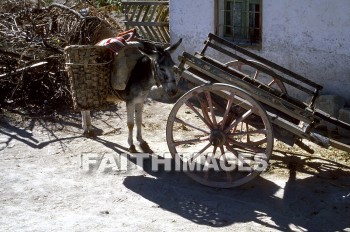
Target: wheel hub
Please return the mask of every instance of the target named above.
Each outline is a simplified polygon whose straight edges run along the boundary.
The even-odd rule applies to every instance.
[[[210,142],[213,146],[217,146],[216,147],[224,145],[226,142],[226,137],[225,133],[221,130],[217,129],[213,129],[211,132],[210,137]]]

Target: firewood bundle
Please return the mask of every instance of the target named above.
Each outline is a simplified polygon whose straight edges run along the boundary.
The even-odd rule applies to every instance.
[[[100,10],[90,5],[79,4],[72,7],[59,4],[53,4],[46,7],[39,7],[30,1],[7,0],[0,2],[0,106],[2,110],[19,108],[24,109],[25,113],[34,114],[48,113],[49,111],[72,107],[72,103],[69,82],[65,68],[65,63],[63,55],[64,48],[69,45],[83,45],[94,44],[103,38],[112,37],[123,29],[118,22]]]

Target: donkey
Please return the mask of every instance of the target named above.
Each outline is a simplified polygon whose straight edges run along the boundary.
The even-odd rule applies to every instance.
[[[133,153],[137,152],[133,140],[133,136],[134,120],[136,123],[136,127],[137,131],[136,138],[142,148],[149,150],[148,144],[143,140],[141,128],[142,126],[142,114],[144,103],[153,85],[162,86],[164,91],[170,96],[174,96],[177,92],[177,87],[175,75],[173,71],[173,67],[175,64],[171,57],[171,53],[179,46],[182,41],[181,38],[178,42],[164,49],[163,47],[146,41],[142,42],[141,52],[143,52],[144,56],[138,59],[132,71],[128,82],[126,86],[125,90],[113,90],[114,95],[109,98],[118,101],[126,101],[128,136],[129,152]],[[90,111],[81,111],[82,117],[82,126],[84,130],[84,134],[90,134],[92,131],[92,127],[90,115]]]

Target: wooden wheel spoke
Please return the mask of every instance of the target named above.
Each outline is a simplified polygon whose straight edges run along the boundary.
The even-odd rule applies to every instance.
[[[182,160],[184,165],[190,165],[185,173],[194,180],[205,185],[218,188],[226,188],[239,186],[250,181],[260,174],[262,170],[254,168],[258,163],[253,158],[259,155],[265,155],[266,162],[271,155],[273,148],[273,137],[271,124],[264,108],[251,96],[245,92],[233,86],[225,84],[215,83],[214,84],[199,86],[194,88],[183,95],[175,104],[169,115],[167,125],[167,139],[169,150],[174,158],[178,158]],[[180,117],[185,113],[189,113],[183,111],[183,107],[190,109],[192,116],[188,119],[185,117]],[[185,131],[179,129],[180,124],[180,128],[185,125],[189,129],[184,136]],[[181,145],[181,144],[194,143],[191,147]],[[188,154],[189,149],[193,150],[192,154]],[[273,86],[279,83],[277,79]],[[241,69],[245,70],[245,66]],[[253,71],[250,75],[254,75]]]
[[[200,142],[207,141],[209,140],[209,136],[205,136],[207,137],[203,137],[194,139],[179,141],[174,141],[175,146],[184,145],[182,144],[196,143]]]
[[[238,142],[230,138],[228,138],[229,143],[231,143],[231,144],[239,147],[245,150],[250,150],[256,153],[258,153],[263,151],[266,149],[259,147],[246,143],[240,142]],[[257,144],[260,145],[260,144],[261,143]]]
[[[213,103],[212,100],[210,92],[206,91],[204,92],[209,105],[210,113],[211,111],[212,120],[214,127],[217,128],[217,124],[216,117],[214,113]]]
[[[213,155],[215,156],[216,151],[218,147],[217,146],[213,146]]]
[[[266,129],[258,129],[260,130],[248,131],[244,131],[238,132],[228,133],[228,135],[229,137],[246,135],[259,134],[266,134]]]
[[[248,144],[250,141],[250,134],[248,134],[250,133],[246,134]],[[249,132],[249,127],[247,123],[245,124],[246,126],[245,130],[246,128],[246,132]]]
[[[249,144],[254,146],[258,146],[267,142],[267,138],[264,138],[258,141],[250,141]]]
[[[260,71],[258,70],[256,70],[254,74],[253,79],[257,79],[257,78],[259,75]]]
[[[195,126],[184,121],[176,117],[174,121],[178,123],[180,123],[187,126],[199,131],[200,131],[206,134],[210,134],[210,132]]]
[[[221,123],[221,129],[223,130],[228,117],[229,113],[231,109],[231,108],[234,98],[235,95],[232,93],[231,92],[230,98],[228,100],[225,112],[223,118],[222,122]]]
[[[206,180],[208,180],[209,176],[209,170],[205,171],[203,173],[203,178]]]
[[[190,158],[190,162],[193,162],[193,160],[197,159],[201,154],[211,146],[211,143],[208,143],[205,147],[200,150],[200,151]]]
[[[240,146],[244,146],[251,145],[249,146],[253,146],[255,147],[263,144],[267,142],[267,138],[262,138],[264,139],[261,139],[257,141],[252,141],[252,140],[245,142],[243,142],[239,143],[242,145]],[[233,140],[230,135],[229,138],[230,139],[232,139]],[[238,142],[234,140],[236,142],[238,146],[238,144],[239,142]],[[242,144],[248,144],[246,145],[244,145]]]
[[[238,151],[237,151],[231,147],[229,146],[231,145],[227,144],[226,145],[227,150],[234,154],[236,157],[237,159],[238,157]],[[226,158],[226,155],[225,156]]]
[[[225,133],[228,133],[232,128],[236,127],[239,123],[243,121],[250,116],[253,112],[252,108],[251,110],[250,108],[248,111],[244,113],[241,117],[237,118],[229,127],[225,129]]]
[[[239,161],[240,158],[244,158],[242,157],[238,158],[239,157],[238,152],[234,149],[233,149],[227,145],[227,150],[228,150],[234,154],[237,155],[235,156],[239,159],[236,161]],[[237,162],[237,166],[238,164],[239,162]],[[249,167],[252,168],[251,166]],[[252,170],[254,169],[250,169]]]
[[[224,146],[222,146],[224,145],[220,146],[221,155],[224,155],[225,153]]]
[[[223,157],[223,161],[227,164],[228,164],[228,160],[225,154],[224,147],[225,146],[220,146],[221,153],[221,157]],[[232,175],[231,177],[230,172],[226,171],[225,170],[227,179],[229,182],[230,184],[233,180]]]
[[[203,149],[198,152],[201,154],[211,146],[211,143],[208,143]]]
[[[186,101],[185,105],[186,103],[186,107],[187,106],[194,112],[195,112],[196,115],[210,128],[212,128],[211,122],[207,121],[195,108],[189,101]]]
[[[268,84],[268,86],[272,86],[275,82],[276,84],[276,80],[274,79]]]
[[[210,125],[213,126],[213,124],[209,116],[208,111],[208,106],[204,100],[202,99],[204,98],[202,98],[197,95],[197,97],[196,95],[197,99],[201,106],[202,113],[205,119],[209,122],[210,122]]]
[[[204,171],[203,175],[204,179],[208,180],[209,176],[209,169],[205,171]],[[211,160],[213,160],[215,156],[215,153],[217,149],[217,146],[214,146],[213,153],[211,155]]]
[[[260,130],[249,131],[245,131],[230,133],[226,136],[228,136],[228,138],[232,139],[236,136],[247,136],[247,142],[243,143],[245,144],[254,145],[252,146],[257,146],[263,144],[267,142],[267,138],[265,137],[257,141],[252,141],[250,137],[250,135],[255,134],[261,134],[266,135],[266,129],[258,129]]]

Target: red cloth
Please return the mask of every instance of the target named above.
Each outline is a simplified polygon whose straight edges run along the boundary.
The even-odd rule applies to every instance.
[[[113,52],[118,53],[121,49],[127,45],[125,39],[122,37],[114,37],[116,38],[111,38],[105,39],[97,43],[98,46],[105,46],[111,50]]]
[[[127,41],[130,41],[136,34],[136,29],[132,29],[121,33],[116,37],[105,39],[97,43],[96,45],[101,46],[105,46],[111,50],[113,52],[118,53],[121,49],[127,45]]]

